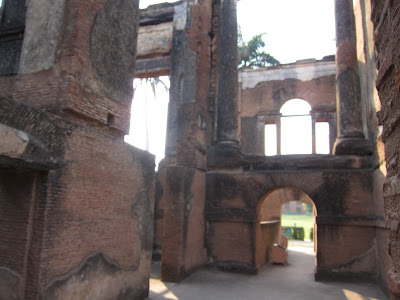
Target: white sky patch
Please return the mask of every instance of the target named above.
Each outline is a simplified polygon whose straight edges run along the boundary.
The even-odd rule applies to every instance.
[[[254,35],[265,33],[264,38],[266,44],[265,51],[277,59],[282,63],[288,63],[303,59],[312,58],[320,59],[324,56],[335,54],[336,49],[335,42],[335,32],[334,1],[330,0],[286,0],[282,1],[270,0],[239,0],[237,13],[238,15],[238,21],[245,41],[250,40]]]
[[[155,86],[155,94],[150,84],[146,84],[146,79],[134,79],[134,85],[135,91],[131,111],[130,131],[129,135],[125,136],[125,141],[141,149],[146,150],[155,155],[156,155],[156,166],[164,156],[165,150],[167,116],[169,97],[169,91],[167,91],[165,86],[161,83]],[[169,80],[168,76],[162,76],[160,78],[169,89]]]
[[[306,101],[299,99],[293,99],[286,102],[282,107],[280,111],[283,116],[281,119],[281,154],[312,154],[312,138],[311,117],[309,114],[311,107]]]

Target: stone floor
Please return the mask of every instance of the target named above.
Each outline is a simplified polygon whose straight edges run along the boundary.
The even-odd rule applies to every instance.
[[[160,265],[155,263],[152,267],[152,275],[150,281],[150,294],[149,299],[208,300],[259,300],[273,300],[277,299],[284,300],[294,299],[299,300],[321,299],[326,300],[334,299],[371,300],[375,299],[384,300],[388,299],[376,285],[364,283],[327,282],[315,282],[313,276],[315,257],[312,247],[303,247],[303,245],[289,245],[289,261],[287,266],[277,265],[270,265],[257,275],[251,275],[235,274],[205,269],[199,271],[180,283],[165,283],[160,281]]]

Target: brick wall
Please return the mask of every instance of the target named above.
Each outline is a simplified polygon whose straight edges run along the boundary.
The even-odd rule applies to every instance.
[[[392,295],[392,299],[400,299],[400,228],[399,224],[400,216],[399,212],[400,208],[399,201],[398,184],[398,178],[400,171],[398,157],[398,151],[400,144],[399,114],[400,110],[400,101],[398,101],[400,92],[400,62],[398,58],[400,53],[400,46],[398,39],[400,28],[398,25],[400,18],[400,3],[397,1],[380,1],[372,0],[372,19],[375,29],[376,65],[379,72],[377,77],[376,86],[378,90],[382,108],[378,114],[379,121],[383,128],[382,140],[385,144],[385,153],[387,165],[387,174],[384,186],[385,219],[389,234],[389,253],[392,259],[392,264],[388,276],[388,282]]]
[[[1,175],[0,219],[8,224],[0,229],[0,238],[5,250],[0,262],[0,298],[4,298],[3,288],[11,282],[15,288],[10,293],[19,293],[23,299],[52,299],[67,298],[76,299],[147,298],[153,237],[154,156],[124,143],[123,136],[128,131],[135,57],[138,2],[129,0],[42,1],[43,7],[37,7],[34,1],[30,2],[27,14],[27,30],[24,42],[22,66],[18,75],[0,77],[0,121],[7,130],[17,129],[28,138],[26,149],[15,157],[7,157],[8,153],[0,153],[0,169],[7,168]],[[9,176],[22,166],[27,172]],[[10,223],[17,224],[10,235]],[[21,180],[27,183],[21,190]],[[30,198],[31,190],[38,194]]]
[[[32,221],[31,214],[33,214],[31,206],[34,201],[35,173],[27,171],[1,170],[0,173],[0,237],[0,268],[2,268],[2,277],[0,297],[4,297],[4,293],[9,296],[12,294],[19,295],[19,291],[21,280],[24,280],[26,269],[25,269],[28,251],[30,246],[30,242],[32,226]],[[13,273],[18,274],[16,282],[13,282]]]
[[[57,290],[72,289],[80,290],[83,283],[70,282],[64,278],[66,273],[71,278],[82,272],[82,266],[88,263],[89,258],[100,253],[117,269],[118,274],[124,270],[128,279],[123,281],[107,276],[100,271],[97,276],[106,276],[105,283],[113,285],[112,291],[107,291],[107,286],[102,288],[104,295],[112,295],[112,292],[122,291],[128,288],[144,293],[148,285],[148,273],[152,247],[153,225],[153,196],[154,157],[119,140],[84,127],[78,127],[66,141],[65,164],[63,168],[50,172],[49,200],[46,207],[47,219],[44,231],[44,242],[42,248],[41,285],[45,287],[45,294],[52,295],[57,294]],[[101,280],[94,277],[94,281]]]

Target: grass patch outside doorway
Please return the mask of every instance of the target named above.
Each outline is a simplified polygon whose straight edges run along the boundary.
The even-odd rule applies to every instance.
[[[299,227],[303,227],[305,232],[305,239],[309,241],[310,235],[310,231],[314,226],[314,218],[312,215],[296,214],[282,214],[281,219],[281,226],[288,227],[294,226]]]

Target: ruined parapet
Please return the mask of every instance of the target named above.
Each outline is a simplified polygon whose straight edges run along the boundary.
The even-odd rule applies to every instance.
[[[10,68],[1,66],[0,87],[0,191],[0,218],[4,221],[0,231],[1,256],[0,261],[0,298],[35,299],[84,299],[145,299],[148,294],[153,231],[154,156],[126,144],[122,139],[129,129],[130,109],[135,63],[137,30],[139,17],[138,0],[78,1],[17,1],[3,0],[5,18],[12,16],[8,11],[22,7],[25,14],[22,24],[23,40],[20,44],[20,55]],[[6,42],[3,38],[0,42],[0,51],[4,51]],[[4,27],[0,27],[0,35],[4,34]]]
[[[303,99],[313,108],[310,112],[313,132],[313,153],[315,153],[315,126],[317,122],[323,121],[329,124],[330,153],[332,153],[337,130],[336,115],[336,69],[334,57],[328,57],[321,60],[304,60],[289,64],[285,64],[264,68],[243,70],[239,71],[239,89],[241,142],[242,150],[246,152],[263,155],[264,151],[265,139],[264,129],[266,124],[275,124],[277,131],[277,153],[280,154],[281,107],[288,101],[292,99]]]

